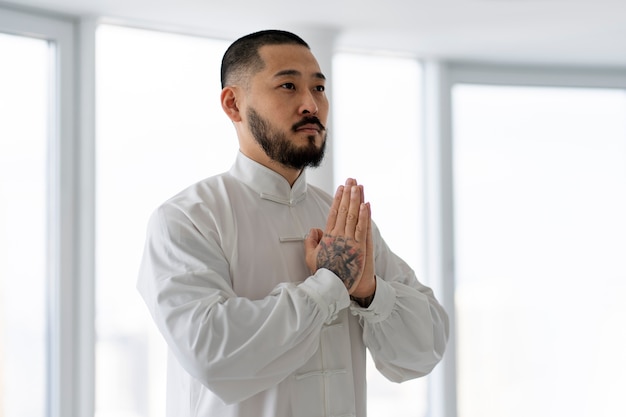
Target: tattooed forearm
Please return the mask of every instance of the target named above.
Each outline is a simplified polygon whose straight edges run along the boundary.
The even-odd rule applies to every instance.
[[[333,272],[341,279],[348,290],[352,288],[362,270],[364,259],[364,255],[362,250],[358,248],[354,239],[342,237],[336,237],[325,234],[320,242],[320,250],[317,256],[317,267],[328,269]]]

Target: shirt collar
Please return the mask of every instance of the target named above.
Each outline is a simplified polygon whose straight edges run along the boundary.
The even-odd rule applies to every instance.
[[[281,204],[290,205],[294,205],[305,198],[307,189],[306,178],[304,169],[301,174],[296,180],[292,187],[284,177],[272,170],[247,157],[243,153],[238,152],[236,160],[234,164],[229,171],[231,175],[251,188],[258,193],[260,197]]]

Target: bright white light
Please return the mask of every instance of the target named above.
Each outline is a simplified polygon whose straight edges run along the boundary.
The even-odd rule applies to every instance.
[[[97,33],[97,235],[96,246],[97,282],[96,407],[98,416],[164,416],[166,348],[135,288],[139,262],[142,255],[147,219],[157,206],[185,187],[204,178],[227,170],[234,161],[238,144],[232,125],[220,107],[220,62],[227,43],[208,39],[104,25],[99,27]]]
[[[574,417],[626,415],[622,388],[626,386],[626,335],[622,318],[626,317],[626,265],[623,260],[626,249],[626,94],[617,90],[500,87],[462,85],[454,89],[455,221],[456,230],[458,383],[459,417],[548,417],[559,415]]]
[[[423,220],[421,150],[422,113],[420,104],[421,90],[421,68],[417,61],[411,59],[341,53],[335,56],[333,64],[334,107],[331,131],[334,154],[335,183],[342,184],[348,176],[355,178],[364,185],[366,198],[371,204],[373,217],[388,245],[412,267],[423,282]],[[427,407],[426,377],[401,384],[390,383],[378,372],[370,358],[368,365],[368,415],[377,416],[419,417],[425,415]]]
[[[48,70],[49,51],[47,41],[0,34],[0,163],[0,414],[4,417],[37,417],[45,414],[47,369],[46,314],[47,267],[46,262],[47,228],[46,220],[47,210],[47,168]]]

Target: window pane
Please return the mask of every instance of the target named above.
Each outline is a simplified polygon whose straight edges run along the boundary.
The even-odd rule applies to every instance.
[[[365,186],[366,199],[372,203],[372,216],[391,249],[404,259],[416,272],[420,280],[424,283],[423,272],[422,244],[423,228],[421,150],[421,67],[414,59],[340,53],[333,60],[333,116],[331,138],[333,144],[335,180],[338,186],[351,176]],[[378,372],[371,361],[368,365],[368,411],[371,416],[388,415],[413,417],[425,415],[427,404],[426,379],[419,379],[398,385],[388,381]],[[402,80],[402,87],[389,87],[390,73],[396,80]]]
[[[569,416],[573,417],[626,415],[626,404],[623,393],[626,382],[626,333],[624,329],[626,282],[626,125],[626,94],[622,90],[497,87],[460,85],[454,89],[454,161],[457,289],[456,287],[459,417]]]
[[[47,41],[0,34],[0,55],[2,62],[0,66],[0,417],[42,417],[46,415],[47,346],[46,299],[47,278],[46,273],[47,206],[46,193],[48,94],[49,51]]]
[[[97,33],[97,233],[96,274],[97,286],[96,405],[98,417],[120,416],[163,416],[165,409],[165,381],[166,349],[135,287],[145,236],[145,229],[150,214],[158,205],[185,187],[210,175],[227,170],[233,162],[238,146],[233,127],[220,107],[219,63],[228,43],[199,38],[111,26],[100,26]]]

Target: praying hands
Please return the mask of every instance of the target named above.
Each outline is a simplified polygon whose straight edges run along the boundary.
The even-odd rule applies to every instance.
[[[343,282],[351,297],[361,305],[369,305],[373,297],[376,285],[375,280],[371,223],[371,212],[369,203],[364,203],[364,196],[363,185],[358,185],[355,179],[348,179],[343,186],[338,187],[329,213],[325,230],[317,229],[311,229],[305,241],[305,252],[307,265],[313,274],[318,268],[325,268],[336,274]]]

